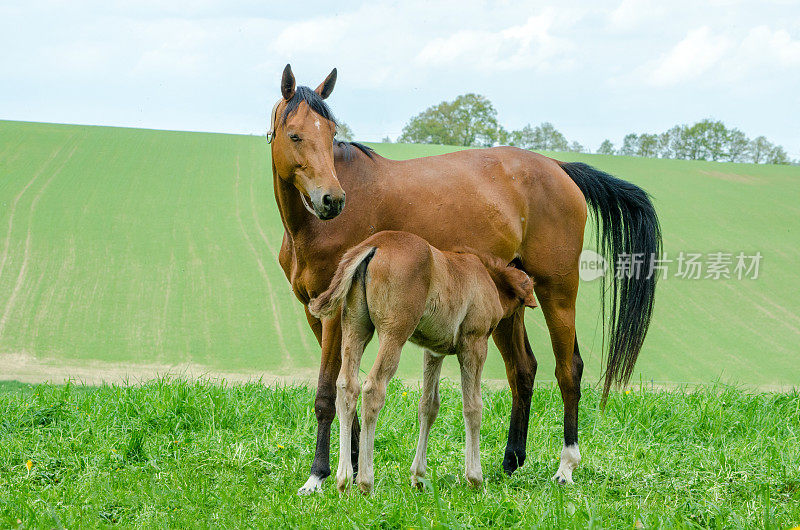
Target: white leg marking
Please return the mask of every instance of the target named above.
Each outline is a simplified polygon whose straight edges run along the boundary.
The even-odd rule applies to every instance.
[[[324,479],[319,477],[315,475],[311,475],[304,485],[298,490],[298,495],[309,495],[322,490],[322,486]]]
[[[581,460],[580,452],[577,443],[569,446],[564,445],[561,454],[559,469],[553,478],[560,484],[573,484],[572,472],[579,464]]]

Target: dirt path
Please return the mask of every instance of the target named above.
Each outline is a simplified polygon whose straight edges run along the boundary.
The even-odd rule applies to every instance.
[[[30,384],[46,383],[61,384],[67,381],[89,385],[99,385],[104,383],[135,384],[165,376],[182,379],[232,383],[261,382],[266,385],[278,384],[316,386],[317,374],[316,369],[307,369],[290,374],[281,374],[263,371],[225,371],[194,363],[163,364],[96,361],[67,361],[55,358],[37,358],[28,354],[0,353],[0,381],[17,381]],[[632,384],[629,388],[632,392],[640,391],[642,386],[647,391],[673,390],[681,388],[691,389],[702,385],[698,383],[658,381]],[[769,385],[737,385],[744,391],[773,392],[788,392],[800,390],[800,386],[773,384]],[[495,390],[508,389],[506,379],[485,379],[481,382],[487,388]],[[546,388],[556,387],[555,381],[539,379],[534,386]],[[403,383],[418,387],[422,382],[415,378],[402,378]]]
[[[283,375],[259,371],[243,372],[219,370],[195,363],[162,364],[152,363],[136,363],[93,361],[71,361],[53,358],[39,358],[26,354],[15,354],[5,353],[0,355],[0,381],[18,381],[31,384],[42,383],[61,384],[68,380],[91,385],[106,383],[117,383],[134,384],[163,376],[169,376],[183,379],[221,381],[240,383],[259,380],[270,385],[275,383],[313,385],[317,378],[317,370],[307,370],[301,373]]]

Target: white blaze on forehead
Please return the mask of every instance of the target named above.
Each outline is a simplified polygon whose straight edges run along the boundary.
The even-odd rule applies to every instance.
[[[315,119],[314,125],[315,125],[317,129],[320,129],[320,123],[319,119]]]

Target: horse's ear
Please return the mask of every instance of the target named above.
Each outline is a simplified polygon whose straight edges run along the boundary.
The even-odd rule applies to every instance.
[[[332,92],[336,82],[337,78],[337,69],[333,68],[331,72],[326,78],[315,90],[315,91],[322,99],[326,99]]]
[[[294,96],[295,92],[296,85],[295,78],[292,72],[290,64],[287,64],[284,70],[282,75],[281,86],[281,91],[284,99],[288,101]]]

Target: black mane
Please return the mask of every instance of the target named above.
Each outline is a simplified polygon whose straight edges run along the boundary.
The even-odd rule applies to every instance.
[[[330,121],[336,126],[337,122],[330,109],[323,99],[313,90],[305,86],[298,86],[293,96],[287,103],[281,119],[283,124],[296,111],[301,102],[306,102],[315,113]],[[354,148],[362,152],[372,159],[374,154],[374,150],[367,146],[357,142],[350,142],[334,139],[334,144],[341,149],[345,160],[352,160],[354,153]]]
[[[336,125],[336,120],[327,104],[318,94],[308,87],[304,86],[298,86],[293,96],[287,103],[282,116],[282,123],[286,122],[287,118],[295,112],[299,106],[301,102],[306,102],[313,111],[324,118],[331,121]]]
[[[374,150],[370,147],[358,142],[351,142],[334,139],[335,145],[341,149],[344,160],[349,161],[353,159],[354,149],[359,150],[371,159],[373,159],[375,154]]]

